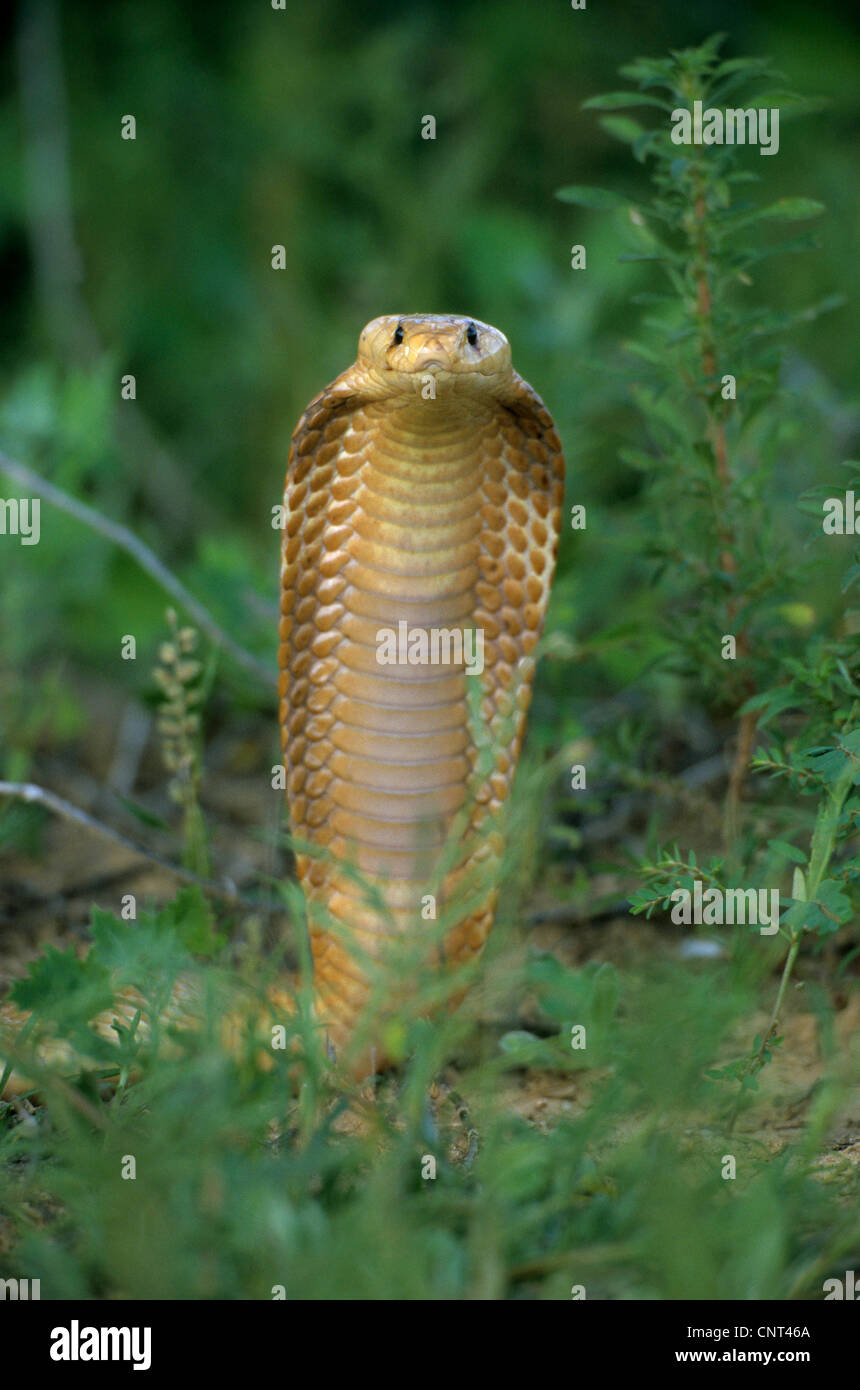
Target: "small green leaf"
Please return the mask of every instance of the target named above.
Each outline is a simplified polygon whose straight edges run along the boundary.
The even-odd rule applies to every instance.
[[[499,1050],[507,1054],[520,1054],[531,1051],[535,1044],[539,1045],[541,1040],[538,1036],[526,1030],[510,1030],[499,1039]]]
[[[655,470],[659,465],[659,459],[642,451],[626,448],[618,450],[618,457],[633,468],[649,473]]]
[[[827,210],[824,204],[816,200],[799,197],[795,198],[783,198],[757,213],[759,217],[782,221],[791,221],[802,220],[820,215]]]
[[[33,1011],[66,1027],[86,1025],[92,1017],[110,1006],[113,998],[109,972],[104,966],[89,956],[84,960],[79,960],[73,947],[62,952],[49,945],[39,958],[30,963],[26,977],[17,981],[11,992],[13,1000],[21,1009]]]
[[[567,186],[556,191],[555,197],[564,202],[570,203],[596,210],[612,210],[631,206],[631,201],[619,194],[601,188],[582,186]]]
[[[201,889],[194,884],[181,888],[174,899],[164,907],[159,915],[159,924],[166,929],[173,929],[186,949],[194,955],[213,957],[224,944],[225,938],[217,932],[213,912]]]
[[[740,713],[761,712],[759,723],[760,727],[764,726],[774,715],[792,707],[799,707],[802,703],[802,697],[790,688],[781,687],[760,693],[746,701],[741,707]]]
[[[804,865],[807,861],[807,856],[798,848],[792,845],[788,842],[777,838],[772,838],[768,843],[770,848],[774,850],[778,850],[782,856],[799,865]],[[798,896],[794,894],[791,896]]]
[[[830,934],[838,930],[839,926],[851,920],[853,913],[851,902],[838,882],[832,879],[827,879],[820,886],[814,902],[810,903],[805,921],[806,928],[822,935]]]
[[[171,831],[169,822],[131,799],[121,795],[117,794],[117,798],[130,814],[141,823],[151,828]]]
[[[606,116],[599,121],[600,126],[614,137],[626,143],[632,143],[646,133],[641,125],[630,117],[620,116]]]
[[[770,72],[770,62],[766,59],[741,57],[721,62],[715,71],[715,76],[721,76],[737,72],[743,72],[750,75]]]
[[[583,103],[582,109],[611,110],[616,110],[634,106],[648,105],[666,110],[671,108],[669,103],[654,96],[643,93],[623,92],[615,92],[600,95],[589,99]]]
[[[595,972],[592,982],[591,1009],[593,1021],[599,1026],[605,1029],[614,1016],[621,993],[618,972],[611,962],[603,962]]]
[[[647,86],[657,84],[670,86],[673,74],[673,64],[666,60],[637,59],[619,69],[621,75]]]

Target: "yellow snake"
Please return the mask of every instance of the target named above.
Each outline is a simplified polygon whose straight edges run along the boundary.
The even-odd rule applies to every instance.
[[[492,923],[496,899],[494,872],[504,848],[500,816],[515,773],[534,673],[534,653],[546,613],[560,529],[565,464],[553,420],[537,394],[512,368],[509,342],[486,323],[454,315],[387,315],[372,320],[360,334],[357,360],[309,403],[292,436],[284,496],[280,612],[280,719],[288,805],[313,952],[316,1016],[336,1051],[348,1046],[371,995],[375,969],[403,942],[433,941],[427,957],[456,966],[480,953]],[[371,1036],[357,1066],[386,1063],[384,1042]],[[22,1022],[7,1005],[6,1022]]]

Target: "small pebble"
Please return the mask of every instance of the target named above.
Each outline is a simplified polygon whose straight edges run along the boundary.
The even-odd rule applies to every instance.
[[[724,957],[725,953],[723,946],[717,941],[699,938],[685,938],[681,943],[678,949],[679,956],[683,959],[712,959]]]

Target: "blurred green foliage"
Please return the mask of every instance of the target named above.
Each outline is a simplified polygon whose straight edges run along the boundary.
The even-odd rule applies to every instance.
[[[360,327],[381,311],[463,311],[499,325],[512,341],[517,368],[539,389],[558,420],[569,461],[569,498],[589,504],[589,531],[564,546],[551,623],[573,636],[625,618],[648,630],[653,609],[634,527],[642,481],[618,453],[630,441],[631,407],[621,344],[639,319],[633,295],[654,286],[648,266],[619,264],[625,234],[600,214],[558,206],[551,193],[565,182],[644,190],[646,174],[581,103],[616,84],[616,68],[635,54],[697,41],[717,27],[731,31],[723,54],[768,53],[793,87],[828,100],[817,118],[785,125],[778,158],[745,155],[763,180],[763,203],[802,191],[829,207],[820,253],[763,263],[757,291],[776,313],[856,289],[853,109],[858,74],[849,7],[697,3],[623,8],[611,17],[558,4],[388,3],[359,8],[342,0],[272,7],[207,5],[205,20],[190,5],[61,3],[57,33],[43,16],[55,6],[21,0],[26,43],[8,33],[0,111],[0,258],[5,332],[0,343],[0,442],[142,535],[260,652],[273,652],[274,635],[246,598],[273,593],[277,548],[268,515],[279,494],[290,431],[307,399],[353,359]],[[2,601],[21,656],[41,660],[59,644],[74,658],[104,666],[128,609],[152,642],[160,611],[146,583],[101,542],[55,514],[45,519],[38,567],[14,552]],[[852,418],[843,401],[858,379],[858,337],[830,319],[799,326],[785,388],[801,396],[815,426],[781,440],[784,476],[792,488],[811,485],[845,448]],[[629,685],[647,654],[623,644],[582,664],[576,686],[584,696]],[[119,378],[129,371],[137,377],[137,406],[172,458],[162,467],[119,398]],[[541,678],[566,697],[536,706],[557,730],[576,727],[566,671]],[[61,176],[43,184],[36,214],[28,189],[48,146],[48,160],[68,155],[68,207]],[[31,98],[59,64],[67,99],[33,117]],[[70,215],[81,280],[64,270],[64,220]],[[569,247],[588,243],[588,271],[571,271]],[[119,138],[125,113],[137,116],[137,140]],[[420,139],[421,116],[436,116],[436,141]],[[287,247],[286,270],[270,269],[274,244]]]

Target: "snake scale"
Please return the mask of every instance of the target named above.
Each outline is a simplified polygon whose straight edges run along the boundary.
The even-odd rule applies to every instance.
[[[494,878],[504,847],[502,814],[514,776],[531,692],[535,650],[546,614],[560,530],[565,464],[553,420],[537,393],[512,369],[510,345],[502,333],[485,323],[455,315],[387,315],[372,320],[361,333],[356,361],[310,402],[293,432],[285,485],[281,558],[279,677],[280,720],[288,806],[313,955],[316,1016],[334,1050],[349,1049],[389,955],[427,937],[429,959],[457,967],[480,953],[492,924],[497,894]],[[359,1069],[387,1062],[381,1036],[368,1036],[351,1064]],[[383,646],[397,634],[396,651],[383,659]]]

